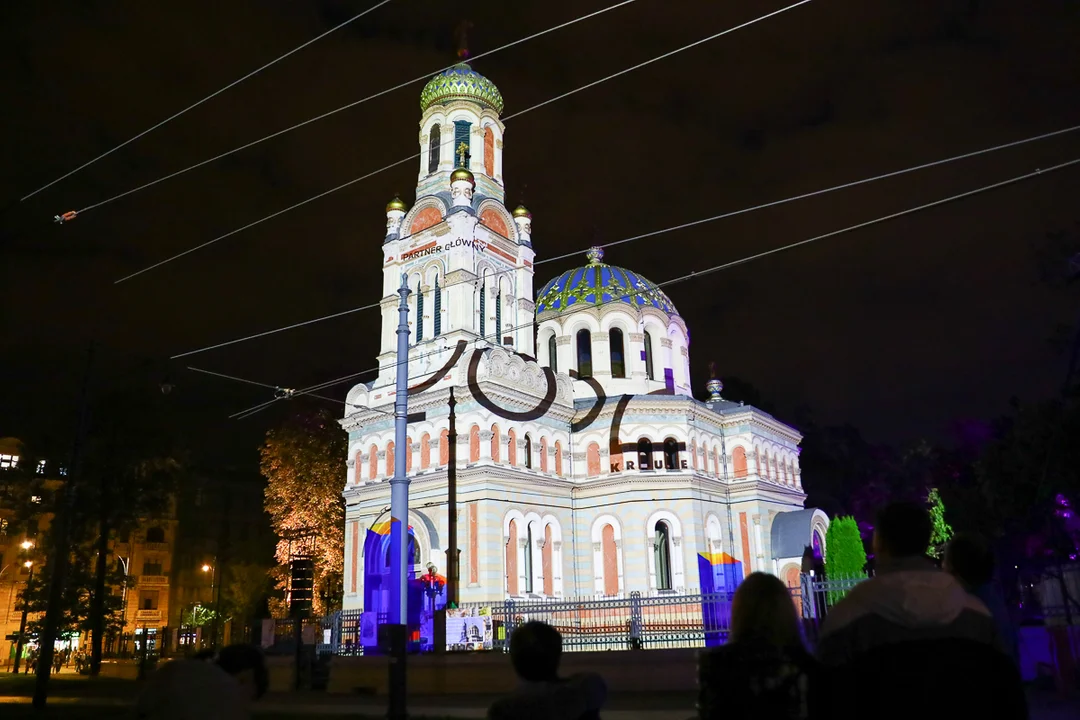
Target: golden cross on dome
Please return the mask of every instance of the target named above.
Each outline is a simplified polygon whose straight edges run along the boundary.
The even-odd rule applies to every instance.
[[[464,141],[458,145],[457,152],[459,159],[459,167],[463,168],[467,167],[466,163],[466,159],[468,154],[468,146]]]

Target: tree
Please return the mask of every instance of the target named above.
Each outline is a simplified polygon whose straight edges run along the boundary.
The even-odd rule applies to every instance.
[[[826,535],[825,569],[826,577],[829,581],[845,580],[864,577],[867,558],[861,535],[855,519],[850,516],[841,516],[833,519],[828,528]],[[843,590],[829,590],[829,604],[836,604],[847,592]]]
[[[931,489],[927,498],[927,503],[932,524],[932,532],[927,554],[936,558],[940,558],[944,552],[945,546],[951,538],[953,534],[952,528],[946,520],[944,503],[938,490],[935,488]]]
[[[341,495],[344,482],[342,463],[347,451],[347,438],[327,411],[295,417],[281,428],[269,431],[261,451],[261,470],[268,482],[265,494],[265,508],[271,519],[271,524],[279,539],[275,554],[278,565],[273,574],[277,587],[284,590],[288,579],[289,563],[296,555],[297,537],[304,536],[312,539],[312,546],[307,549],[315,561],[315,612],[324,613],[339,605],[342,590],[344,535],[344,502]]]
[[[271,586],[269,568],[256,563],[242,563],[232,565],[228,568],[221,591],[222,614],[234,620],[234,628],[236,621],[240,622],[245,633],[259,608],[266,599]]]

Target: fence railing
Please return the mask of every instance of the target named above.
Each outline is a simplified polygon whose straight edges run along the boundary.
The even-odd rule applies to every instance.
[[[459,611],[464,616],[491,618],[491,648],[504,651],[514,628],[528,621],[542,621],[560,630],[565,651],[588,651],[702,647],[723,644],[730,630],[732,593],[660,593],[649,595],[633,592],[624,597],[610,597],[511,599],[500,602],[464,604]],[[323,618],[305,622],[305,642],[315,644],[317,654],[358,655],[363,653],[364,637],[371,637],[371,628],[364,629],[361,625],[385,622],[386,617],[373,618],[359,610],[343,610]],[[817,628],[831,606],[858,583],[862,578],[822,581],[804,574],[799,587],[791,588],[793,601],[804,622],[809,640],[815,639]],[[294,621],[284,621],[281,629],[275,632],[275,645],[287,646],[295,636]],[[455,638],[447,638],[453,646]]]

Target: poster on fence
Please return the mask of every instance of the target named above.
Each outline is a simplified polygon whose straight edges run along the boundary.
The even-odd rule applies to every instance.
[[[486,650],[493,650],[493,624],[490,608],[484,607],[476,609],[448,609],[446,613],[446,634],[447,650],[452,652]]]

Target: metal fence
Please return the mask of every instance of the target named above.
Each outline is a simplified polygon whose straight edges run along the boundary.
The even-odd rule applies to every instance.
[[[529,621],[544,621],[561,631],[565,651],[588,651],[702,647],[724,643],[730,630],[732,593],[648,593],[632,592],[626,597],[543,598],[463,605],[461,609],[470,614],[486,614],[492,617],[494,650],[505,650],[514,627]],[[808,641],[816,638],[817,628],[831,607],[863,578],[823,581],[804,574],[798,587],[791,588],[793,601],[804,622]],[[361,624],[365,620],[361,610],[345,610],[312,622],[316,626],[314,642],[317,654],[362,655]],[[283,640],[296,632],[291,628],[280,633]]]

